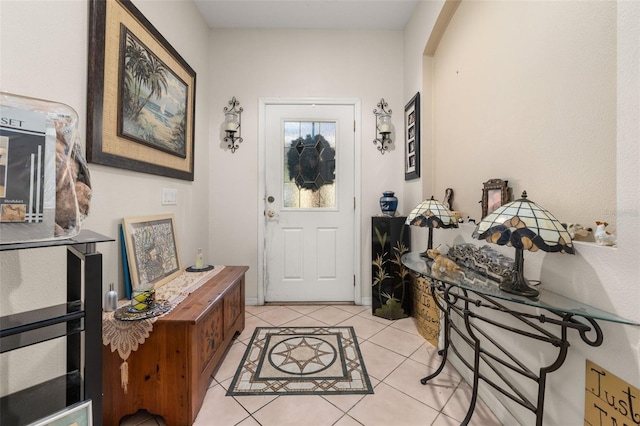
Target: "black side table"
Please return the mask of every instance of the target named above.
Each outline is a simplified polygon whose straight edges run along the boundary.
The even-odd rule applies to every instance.
[[[393,320],[407,317],[411,315],[412,301],[410,284],[412,279],[409,269],[402,264],[401,257],[410,250],[410,227],[405,225],[406,217],[376,216],[372,218],[372,311],[373,315]]]

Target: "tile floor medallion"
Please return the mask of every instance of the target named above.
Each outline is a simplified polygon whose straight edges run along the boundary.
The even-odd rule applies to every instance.
[[[364,364],[353,327],[257,327],[247,348],[229,388],[226,396],[255,395],[318,395],[341,394],[372,394],[373,389]]]
[[[435,371],[442,361],[437,348],[421,337],[416,318],[406,318],[392,321],[373,315],[371,306],[349,305],[295,305],[283,306],[271,304],[262,306],[246,305],[245,329],[235,340],[220,367],[213,376],[202,406],[193,426],[434,426],[459,426],[465,416],[471,400],[471,388],[448,362],[441,374],[423,386],[419,379]],[[375,394],[346,394],[335,392],[290,397],[285,393],[277,392],[228,397],[227,392],[257,327],[286,327],[290,328],[315,327],[353,327],[361,354],[366,364],[368,378],[374,389]],[[499,426],[520,424],[504,412],[500,414],[501,420],[478,398],[476,408],[469,426]],[[121,420],[120,426],[169,426],[162,417],[142,410]]]

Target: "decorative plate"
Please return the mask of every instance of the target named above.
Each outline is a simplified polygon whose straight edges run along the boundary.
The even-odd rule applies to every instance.
[[[162,315],[171,309],[171,304],[165,300],[158,301],[148,309],[144,311],[134,311],[130,305],[122,306],[114,312],[114,318],[123,321],[133,321],[151,318]]]
[[[212,270],[215,267],[212,265],[208,265],[201,268],[197,268],[194,266],[190,266],[186,268],[186,271],[189,272],[199,272]]]

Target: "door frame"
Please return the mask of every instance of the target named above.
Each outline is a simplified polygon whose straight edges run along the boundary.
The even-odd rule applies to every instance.
[[[258,223],[258,238],[257,245],[258,249],[257,270],[257,301],[258,305],[265,305],[265,282],[266,270],[265,231],[266,223],[265,219],[266,191],[266,109],[269,105],[348,105],[354,107],[354,162],[353,166],[354,174],[354,195],[355,199],[354,222],[354,272],[355,276],[354,297],[354,304],[362,305],[361,268],[361,139],[361,100],[357,98],[297,98],[275,97],[260,97],[259,101],[258,116],[258,209],[257,213]]]

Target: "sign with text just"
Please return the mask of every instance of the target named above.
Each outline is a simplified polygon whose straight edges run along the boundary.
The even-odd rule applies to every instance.
[[[625,425],[632,426],[640,425],[640,390],[587,359],[586,363],[585,408],[585,416],[584,421],[585,425],[598,426],[621,426]]]

